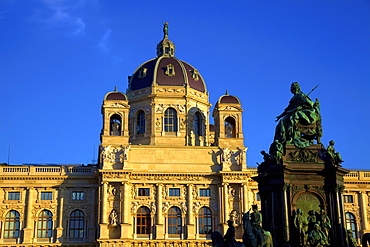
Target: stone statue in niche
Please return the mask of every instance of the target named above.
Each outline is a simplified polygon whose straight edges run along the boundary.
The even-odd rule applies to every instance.
[[[117,120],[115,119],[111,121],[110,126],[110,135],[113,136],[120,136],[121,134],[121,123]]]
[[[230,214],[230,220],[234,222],[233,223],[234,225],[238,225],[238,222],[239,214],[236,210],[232,210]]]
[[[110,214],[109,217],[109,224],[113,226],[117,226],[118,224],[118,215],[116,211],[116,210],[113,209]]]

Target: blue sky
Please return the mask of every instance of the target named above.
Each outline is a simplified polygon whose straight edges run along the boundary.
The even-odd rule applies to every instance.
[[[326,145],[333,139],[344,160],[343,166],[352,169],[366,169],[370,167],[369,143],[370,103],[368,99],[370,91],[370,2],[366,0],[346,0],[324,1],[320,0],[242,1],[200,0],[196,1],[66,0],[1,0],[0,5],[0,103],[1,107],[0,126],[0,162],[13,164],[34,163],[73,164],[90,163],[96,158],[102,120],[100,109],[104,95],[116,87],[121,91],[126,92],[127,79],[142,63],[155,57],[157,44],[162,38],[162,22],[169,21],[169,36],[176,46],[176,56],[197,68],[205,80],[212,105],[227,89],[230,94],[240,97],[243,107],[243,130],[248,151],[248,166],[254,166],[263,159],[259,152],[268,148],[273,138],[275,127],[275,117],[283,111],[291,97],[289,90],[291,82],[300,81],[302,91],[308,93],[315,85],[320,84],[310,97],[320,99],[324,135],[321,141]]]

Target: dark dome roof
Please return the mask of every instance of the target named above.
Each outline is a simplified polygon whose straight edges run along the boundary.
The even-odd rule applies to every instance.
[[[104,100],[127,100],[127,99],[126,95],[120,92],[113,91],[115,92],[110,92],[106,94]]]
[[[150,87],[152,83],[156,83],[160,86],[184,86],[184,84],[189,84],[190,87],[201,92],[206,93],[206,87],[203,79],[197,70],[192,66],[185,62],[178,59],[174,57],[167,57],[161,56],[143,63],[134,73],[131,78],[131,81],[129,87],[130,91],[138,90],[143,88]],[[168,67],[172,65],[174,72],[171,76],[167,74]]]
[[[237,97],[229,95],[224,95],[220,97],[218,101],[220,103],[235,104],[240,104],[240,100]]]

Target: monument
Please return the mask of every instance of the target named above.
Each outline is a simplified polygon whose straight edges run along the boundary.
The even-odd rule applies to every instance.
[[[309,94],[302,93],[298,82],[293,82],[290,89],[293,95],[283,113],[276,117],[277,124],[273,141],[268,152],[262,150],[263,161],[258,168],[258,176],[254,177],[258,184],[261,200],[261,209],[263,221],[262,228],[271,232],[275,246],[316,246],[348,246],[349,242],[344,226],[345,222],[342,194],[344,187],[343,176],[349,172],[341,166],[342,158],[334,149],[334,141],[330,141],[327,147],[321,143],[322,131],[320,108],[319,100],[312,101],[309,96],[317,87],[313,88]]]

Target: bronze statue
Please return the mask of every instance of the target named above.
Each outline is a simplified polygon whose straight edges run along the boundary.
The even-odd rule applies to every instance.
[[[277,126],[274,139],[283,144],[293,144],[300,149],[311,145],[314,139],[318,140],[321,135],[321,125],[320,120],[321,120],[319,108],[319,102],[314,102],[305,94],[301,90],[298,82],[292,83],[290,91],[294,94],[291,99],[287,108],[285,108],[283,113],[276,117],[276,121],[280,121]],[[318,87],[316,86],[310,93]]]
[[[315,224],[313,229],[309,232],[308,237],[308,243],[309,243],[311,247],[324,247],[327,245],[328,245],[327,239],[325,235],[321,230],[319,224]]]
[[[164,22],[166,23],[163,23],[163,28],[164,38],[167,38],[168,36],[168,22]]]
[[[305,246],[307,241],[307,232],[306,234],[307,228],[307,223],[305,219],[302,214],[302,210],[298,208],[294,217],[294,226],[297,232],[298,237],[300,246]]]
[[[235,228],[233,224],[234,222],[231,220],[229,220],[227,221],[228,225],[228,229],[224,237],[224,247],[234,247],[235,241],[236,243],[235,236]]]
[[[332,139],[329,143],[329,146],[327,147],[327,151],[330,156],[333,163],[342,163],[343,161],[341,157],[340,153],[336,152],[334,146],[335,143]]]
[[[324,209],[321,209],[318,221],[320,222],[321,229],[322,231],[325,235],[328,240],[329,238],[329,231],[331,227],[331,223],[329,218],[326,214]]]
[[[250,214],[249,211],[247,213],[243,214],[243,227],[244,231],[243,236],[243,243],[245,247],[272,247],[273,245],[272,237],[270,232],[268,231],[263,230],[261,226],[262,218],[259,212],[258,211],[257,205],[253,205],[255,206],[254,208],[253,206],[254,212]]]

